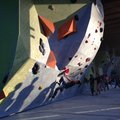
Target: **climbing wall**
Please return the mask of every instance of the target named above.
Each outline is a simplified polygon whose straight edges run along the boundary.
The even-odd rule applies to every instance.
[[[93,5],[89,5],[79,11],[73,16],[62,25],[61,25],[49,39],[50,48],[52,49],[55,55],[57,62],[57,66],[60,70],[67,66],[70,68],[70,73],[71,75],[75,75],[80,73],[80,77],[82,76],[84,72],[87,68],[94,58],[100,46],[101,42],[103,39],[104,26],[103,17],[103,13],[100,12],[98,8],[99,6],[92,4]]]
[[[89,65],[94,58],[100,46],[102,40],[101,39],[103,38],[104,26],[103,17],[99,14],[97,9],[95,5],[93,4],[92,3],[91,13],[90,20],[84,37],[80,46],[72,59],[68,65],[77,67],[79,66],[78,70],[80,70],[80,71],[81,77],[83,73]]]
[[[74,24],[76,26],[76,30],[70,34],[65,36],[60,39],[59,36],[60,34],[63,35],[60,33],[58,32],[61,32],[61,28],[67,29],[63,31],[65,31],[65,32],[69,31],[69,29],[72,25],[72,22],[66,21],[65,22],[61,27],[57,29],[57,27],[54,33],[49,39],[50,49],[54,52],[57,62],[57,66],[59,70],[60,68],[60,70],[64,68],[71,60],[77,51],[82,41],[86,31],[88,23],[89,23],[91,7],[91,5],[89,5],[81,9],[80,10],[78,13],[79,21],[75,21]],[[72,18],[69,19],[72,19],[75,17],[73,15]],[[70,33],[72,31],[68,32]],[[68,33],[63,33],[66,34]],[[68,28],[65,28],[66,27]]]
[[[30,58],[35,59],[33,60],[40,61],[42,63],[46,63],[47,61],[47,59],[49,55],[50,51],[47,37],[42,34],[41,31],[41,27],[40,29],[38,14],[34,5],[33,5],[30,10],[29,13],[30,11],[30,48],[31,46]],[[42,39],[44,44],[45,44],[45,49],[44,47],[45,51],[45,55],[42,54],[39,49],[40,41],[40,39]]]
[[[12,66],[12,70],[11,70],[6,83],[3,89],[4,92],[6,96],[7,97],[9,93],[13,91],[14,90],[16,85],[21,82],[26,78],[26,76],[34,63],[34,60],[32,60],[29,58],[30,52],[30,34],[29,17],[29,10],[33,4],[31,1],[25,0],[27,1],[21,0],[20,3],[20,5],[18,9],[19,9],[19,25],[18,23],[19,29],[19,33],[17,41],[16,39],[17,43],[13,43],[16,44],[13,57],[14,57],[14,60]]]
[[[23,82],[19,82],[15,87],[15,91],[12,92],[0,107],[0,117],[8,115],[16,114],[15,113],[30,109],[57,101],[63,100],[63,99],[71,97],[80,93],[84,84],[72,86],[71,88],[66,89],[62,92],[58,91],[57,95],[52,100],[52,96],[55,90],[59,85],[55,82],[58,78],[58,73],[59,75],[66,65],[70,71],[69,77],[74,80],[80,80],[82,84],[83,75],[88,71],[86,71],[89,67],[90,64],[93,60],[100,46],[102,40],[104,28],[103,17],[99,10],[98,12],[99,6],[90,3],[84,7],[75,14],[68,19],[70,20],[65,20],[65,22],[58,28],[55,27],[53,22],[42,16],[37,14],[34,6],[31,6],[30,9],[30,29],[29,28],[30,39],[29,43],[30,47],[30,51],[29,57],[34,60],[30,63],[30,66],[27,65],[27,69],[21,69],[27,71],[26,75]],[[35,60],[39,63],[40,69],[36,75],[32,75],[31,64],[32,66]],[[33,14],[35,15],[34,19],[31,15]],[[25,44],[24,47],[26,48],[28,45]]]
[[[20,83],[15,86],[15,92],[13,91],[0,107],[0,117],[1,117],[14,114],[19,112],[34,108],[40,106],[50,104],[50,103],[62,100],[66,98],[68,98],[78,94],[81,92],[82,86],[77,85],[72,87],[72,88],[65,90],[62,92],[58,92],[58,93],[54,99],[51,99],[51,97],[55,89],[59,86],[55,81],[57,79],[57,75],[58,75],[60,71],[50,68],[46,68],[44,64],[40,63],[39,62],[40,69],[39,73],[37,75],[33,75],[32,72],[29,72],[29,73],[24,81]]]

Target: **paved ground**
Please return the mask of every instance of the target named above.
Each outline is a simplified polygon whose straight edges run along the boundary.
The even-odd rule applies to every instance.
[[[74,97],[70,99],[54,103],[43,107],[34,109],[29,111],[17,114],[10,117],[3,118],[0,120],[51,120],[49,119],[54,120],[120,120],[120,88],[114,89],[116,88],[113,88],[108,91],[104,92],[97,96],[91,96],[88,91],[79,96]]]

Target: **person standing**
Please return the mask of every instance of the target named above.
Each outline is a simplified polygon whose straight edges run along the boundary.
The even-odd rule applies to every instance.
[[[115,84],[114,88],[118,87],[116,86],[120,87],[120,82],[119,75],[116,75],[115,78]]]
[[[90,79],[89,77],[90,84],[90,88],[92,96],[93,96],[95,91],[94,90],[94,83],[95,85],[94,80],[95,80],[92,74],[90,74]]]

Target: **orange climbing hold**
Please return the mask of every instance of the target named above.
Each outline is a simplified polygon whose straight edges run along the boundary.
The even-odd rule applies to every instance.
[[[55,68],[56,64],[56,59],[54,54],[53,51],[51,51],[48,58],[46,65],[52,68]]]
[[[42,16],[38,16],[40,22],[45,36],[48,37],[52,34],[54,33],[55,29],[54,23],[51,21]]]
[[[65,38],[63,37],[67,37],[67,36],[76,32],[77,32],[77,28],[75,18],[72,18],[69,20],[60,27],[58,31],[58,38],[59,40]]]

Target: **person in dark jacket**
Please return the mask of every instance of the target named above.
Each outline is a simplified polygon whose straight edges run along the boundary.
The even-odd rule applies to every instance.
[[[71,88],[73,86],[77,84],[81,85],[81,84],[80,80],[71,80],[68,76],[69,69],[67,69],[64,71],[64,75],[60,78],[59,83],[59,87],[56,88],[52,96],[52,98],[54,98],[58,92],[59,90],[61,92],[65,89]]]
[[[115,84],[114,88],[116,88],[118,86],[120,89],[120,82],[119,75],[116,75],[115,78]]]
[[[89,82],[90,80],[90,87],[91,93],[93,96],[95,91],[94,90],[94,83],[95,85],[94,80],[95,80],[92,74],[90,74]]]

